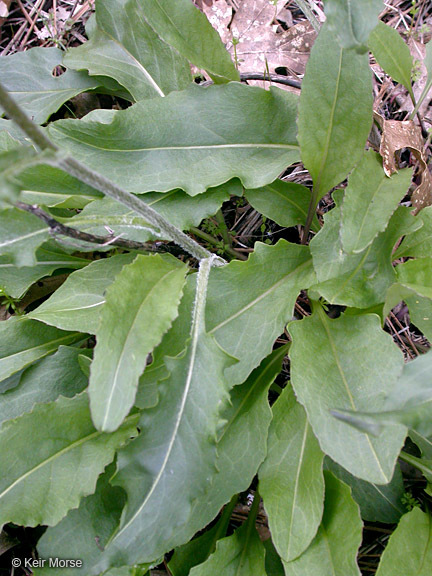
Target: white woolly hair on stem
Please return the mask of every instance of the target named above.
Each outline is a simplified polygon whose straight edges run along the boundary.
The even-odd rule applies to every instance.
[[[212,255],[211,257],[201,260],[199,266],[196,283],[196,291],[193,309],[191,331],[191,337],[193,338],[199,333],[204,321],[205,306],[206,302],[208,284],[210,271],[215,261],[218,257],[216,255]]]

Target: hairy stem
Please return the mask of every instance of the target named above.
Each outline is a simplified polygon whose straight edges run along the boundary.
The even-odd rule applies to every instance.
[[[36,216],[48,225],[52,234],[70,237],[77,240],[102,245],[109,245],[116,246],[130,250],[144,251],[146,252],[159,251],[159,248],[155,248],[153,243],[143,243],[112,236],[101,236],[87,233],[65,225],[59,222],[48,213],[36,205],[31,205],[17,201],[16,207],[20,209],[28,212]]]
[[[142,216],[152,225],[156,228],[155,233],[159,232],[166,239],[173,241],[194,257],[199,260],[211,257],[213,265],[222,265],[226,263],[221,257],[215,257],[208,251],[184,233],[172,225],[138,197],[120,188],[100,174],[93,171],[71,157],[62,155],[56,145],[42,132],[38,126],[31,121],[21,108],[10,96],[0,83],[0,104],[12,120],[27,134],[34,144],[43,150],[50,149],[58,153],[54,159],[46,161],[48,164],[61,169],[77,179],[121,203]]]

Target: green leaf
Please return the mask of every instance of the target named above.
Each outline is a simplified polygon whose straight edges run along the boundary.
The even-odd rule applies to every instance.
[[[310,422],[324,452],[355,476],[377,484],[386,484],[391,480],[396,460],[406,435],[406,429],[399,425],[390,426],[385,433],[376,438],[346,426],[332,416],[331,410],[366,411],[371,405],[381,410],[386,396],[394,386],[403,369],[403,356],[388,334],[382,331],[379,317],[375,315],[352,317],[342,316],[332,321],[319,305],[313,315],[302,320],[290,323],[289,329],[293,342],[290,352],[292,384],[298,399],[305,408]]]
[[[315,203],[332,188],[344,179],[362,156],[372,123],[372,90],[368,54],[361,55],[352,50],[345,50],[336,44],[331,29],[324,24],[321,30],[311,52],[302,86],[299,108],[298,135],[303,163],[312,176],[314,186],[313,195]]]
[[[36,123],[42,124],[67,101],[84,91],[96,88],[99,84],[97,80],[89,78],[86,73],[67,70],[58,77],[53,74],[57,66],[62,64],[63,51],[54,47],[46,48],[35,47],[29,50],[0,58],[0,75],[4,86],[15,100]]]
[[[100,324],[97,333],[97,342],[91,369],[89,391],[91,411],[96,428],[108,432],[116,430],[128,413],[134,402],[139,378],[145,367],[148,355],[160,341],[176,316],[181,295],[185,280],[186,266],[173,258],[165,259],[158,255],[146,256],[139,255],[132,264],[125,266],[106,291],[106,301],[100,315]]]
[[[69,511],[65,518],[54,527],[49,527],[42,536],[37,545],[39,556],[46,559],[51,558],[80,558],[83,562],[83,569],[55,569],[47,565],[34,571],[37,576],[76,576],[76,574],[90,574],[91,568],[100,556],[101,549],[106,543],[119,524],[121,513],[126,501],[125,493],[120,487],[112,487],[109,482],[115,469],[114,464],[110,464],[99,478],[97,482],[95,493],[82,499],[78,508]]]
[[[392,308],[402,300],[410,300],[411,302],[418,303],[422,300],[424,305],[424,299],[432,301],[432,258],[418,258],[414,260],[410,260],[398,265],[396,269],[397,278],[398,282],[392,285],[387,291],[384,312],[386,316]],[[429,320],[426,316],[423,320]]]
[[[246,188],[255,188],[271,182],[290,164],[298,159],[299,153],[296,138],[296,116],[297,100],[293,95],[274,87],[268,91],[235,83],[221,86],[210,86],[203,88],[192,84],[188,90],[173,93],[165,98],[156,98],[138,103],[126,110],[114,112],[102,123],[91,120],[62,120],[51,124],[48,129],[51,138],[62,147],[66,148],[73,157],[106,176],[124,189],[136,193],[151,191],[165,192],[179,187],[191,195],[204,192],[206,188],[219,185],[238,176]]]
[[[160,344],[156,347],[152,353],[152,363],[148,365],[139,380],[139,384],[135,401],[135,406],[141,409],[145,409],[156,405],[158,401],[158,383],[162,380],[164,380],[170,375],[165,363],[165,357],[168,356],[172,358],[180,356],[184,353],[187,347],[187,336],[190,330],[191,320],[196,294],[196,280],[194,275],[189,275],[185,284],[182,297],[178,309],[178,314],[171,327],[164,335]]]
[[[384,426],[388,424],[399,423],[407,428],[411,428],[426,437],[432,436],[432,380],[431,375],[432,353],[429,352],[404,365],[402,374],[395,384],[390,388],[385,401],[382,406],[382,410],[377,410],[375,403],[373,413],[368,407],[361,412],[355,414],[347,410],[335,415],[339,418],[358,428],[365,430],[372,434],[379,434]]]
[[[423,436],[412,430],[410,430],[409,435],[410,439],[417,445],[421,452],[422,457],[432,461],[432,438],[427,438]]]
[[[88,265],[89,261],[69,254],[61,250],[56,243],[52,241],[48,241],[37,249],[35,255],[36,262],[34,266],[25,266],[17,268],[10,256],[0,256],[0,286],[6,294],[14,298],[20,298],[34,282],[46,276],[50,276],[55,270],[62,269],[70,269],[81,268]]]
[[[269,431],[267,456],[259,471],[259,485],[268,519],[273,542],[280,556],[288,563],[304,552],[315,536],[321,521],[324,498],[324,481],[322,473],[323,454],[307,420],[303,407],[297,403],[292,389],[289,385],[284,390],[273,407],[273,418]]]
[[[266,551],[265,564],[265,568],[267,576],[284,576],[285,574],[282,562],[272,542],[271,538],[269,538],[263,542]]]
[[[268,403],[268,388],[280,372],[283,359],[287,351],[287,346],[282,346],[276,350],[255,369],[244,384],[234,387],[231,392],[230,403],[222,412],[221,419],[224,424],[219,431],[217,441],[217,473],[212,477],[211,491],[202,493],[194,501],[188,524],[177,532],[178,539],[187,540],[195,532],[210,522],[232,495],[247,489],[252,481],[267,452],[267,434],[272,415]]]
[[[245,191],[247,199],[254,209],[274,221],[281,226],[291,227],[297,225],[303,225],[306,221],[308,209],[311,199],[311,193],[309,189],[302,185],[291,182],[286,182],[281,180],[277,180],[270,184],[264,187]],[[312,227],[313,231],[318,232],[320,227],[317,219],[315,215]]]
[[[46,241],[49,237],[49,229],[47,225],[35,216],[27,212],[22,211],[15,208],[10,208],[0,211],[0,255],[4,255],[10,257],[16,266],[31,266],[35,264],[35,253],[38,247]]]
[[[325,468],[331,472],[338,478],[351,487],[353,500],[359,505],[362,518],[370,522],[397,523],[404,512],[406,511],[401,502],[401,499],[405,492],[402,475],[398,463],[395,468],[395,472],[392,479],[388,484],[380,486],[360,479],[352,475],[339,465],[326,456],[325,463]]]
[[[114,235],[141,242],[145,242],[160,236],[160,232],[153,229],[143,217],[113,199],[106,197],[101,200],[90,203],[77,215],[70,219],[63,219],[62,222],[69,226],[91,234],[106,236],[107,232],[107,226],[112,230]],[[191,197],[182,191],[176,190],[165,193],[149,193],[140,195],[140,198],[176,227],[182,230],[186,230],[192,226],[197,226],[205,218],[214,214],[220,207],[224,201],[229,199],[230,193],[234,193],[238,190],[234,182],[228,182],[227,184],[207,190],[206,194],[197,198]]]
[[[215,82],[225,82],[231,80],[239,80],[239,74],[233,63],[220,38],[207,19],[189,0],[140,0],[143,17],[161,38],[189,60],[194,65],[207,71]]]
[[[405,295],[405,301],[409,309],[410,321],[413,324],[419,329],[430,342],[432,341],[432,301],[428,298],[423,298],[419,296],[407,297]]]
[[[369,36],[372,31],[378,24],[378,17],[380,13],[384,8],[382,0],[364,0],[360,3],[355,1],[347,0],[326,0],[325,5],[325,11],[329,28],[336,37],[342,48],[349,49],[353,48],[362,53],[367,51],[367,44]]]
[[[405,195],[411,183],[412,170],[408,168],[400,171],[389,178],[385,174],[382,165],[382,158],[370,148],[365,154],[350,176],[344,197],[342,209],[341,238],[343,247],[346,252],[359,253],[368,247],[380,232],[384,231],[392,215],[400,202]]]
[[[315,538],[308,549],[297,559],[289,563],[283,562],[286,576],[309,576],[313,574],[328,574],[334,576],[360,576],[360,572],[356,562],[357,551],[362,541],[362,524],[357,506],[352,498],[349,487],[329,473],[325,472],[326,495],[322,523]]]
[[[190,68],[186,59],[181,56],[158,36],[145,20],[145,12],[141,1],[135,0],[97,0],[96,5],[96,14],[97,28],[91,35],[89,41],[76,48],[69,49],[64,58],[65,65],[71,68],[80,70],[87,69],[90,75],[103,75],[113,78],[128,90],[135,101],[158,96],[163,96],[174,90],[183,90],[191,81]]]
[[[105,293],[107,289],[113,282],[124,266],[131,263],[135,257],[135,254],[122,254],[103,259],[94,261],[84,268],[70,274],[65,282],[46,300],[37,308],[28,314],[28,317],[62,329],[96,334],[100,321],[105,301]]]
[[[78,506],[81,497],[91,494],[95,489],[97,477],[114,458],[115,451],[136,432],[137,415],[130,416],[123,426],[114,434],[108,435],[95,431],[91,421],[87,394],[83,393],[73,398],[60,398],[53,403],[37,405],[33,411],[18,418],[4,423],[0,431],[0,448],[3,456],[2,473],[0,480],[0,526],[9,521],[26,526],[35,526],[39,524],[55,525],[64,517],[67,511]],[[38,450],[29,440],[37,431]]]
[[[386,230],[377,236],[370,246],[358,254],[346,254],[343,250],[340,237],[340,225],[341,211],[340,207],[342,192],[337,190],[333,195],[337,206],[324,216],[325,224],[321,231],[312,240],[310,244],[314,267],[319,283],[313,287],[322,296],[330,303],[350,306],[367,309],[383,302],[387,290],[395,281],[396,277],[392,264],[392,253],[394,245],[402,235],[416,229],[420,223],[411,215],[410,208],[399,207],[390,220]]]
[[[295,302],[300,291],[310,286],[315,280],[308,247],[291,244],[281,239],[276,245],[270,246],[257,242],[254,251],[246,262],[233,261],[223,268],[213,269],[209,284],[209,295],[206,314],[208,331],[229,354],[239,359],[239,363],[229,369],[228,374],[233,383],[243,382],[255,366],[271,352],[275,340],[283,331],[286,322],[292,319]]]
[[[184,545],[177,548],[169,562],[168,567],[172,576],[188,576],[191,569],[195,566],[203,563],[214,551],[218,540],[224,537],[228,528],[231,516],[238,498],[236,494],[232,500],[225,508],[220,518],[217,523],[194,539]]]
[[[430,257],[432,252],[432,206],[429,206],[422,209],[422,210],[415,218],[418,222],[418,228],[404,238],[400,245],[395,252],[394,257],[396,259],[403,257]]]
[[[28,136],[24,133],[14,121],[4,118],[0,118],[0,133],[5,140],[3,140],[3,145],[6,144],[6,148],[2,147],[2,150],[7,150],[11,149],[16,148],[16,144],[11,142],[10,138],[4,136],[5,132],[16,141],[24,145],[29,146],[29,140]]]
[[[182,356],[172,359],[167,357],[166,361],[170,376],[159,383],[159,402],[156,407],[143,411],[139,426],[141,434],[124,449],[118,452],[118,470],[113,482],[125,488],[128,496],[128,502],[120,528],[107,546],[98,566],[99,571],[104,571],[110,566],[119,566],[141,562],[153,562],[168,550],[189,540],[198,529],[189,523],[192,504],[199,494],[204,496],[212,486],[212,478],[216,473],[216,439],[218,428],[222,426],[221,411],[228,399],[228,385],[223,376],[225,368],[233,361],[216,344],[213,338],[204,331],[204,312],[206,287],[209,270],[209,261],[205,260],[198,275],[197,294],[192,321],[191,336],[187,350]]]
[[[15,178],[16,175],[19,170],[38,160],[37,156],[34,148],[26,146],[19,146],[7,151],[0,152],[0,206],[10,207],[10,204],[14,203],[19,195],[21,189]]]
[[[216,547],[216,551],[211,555],[207,561],[193,568],[190,572],[190,576],[207,576],[221,574],[228,576],[266,576],[265,565],[265,549],[263,544],[260,539],[255,527],[255,515],[250,514],[247,521],[238,529],[234,533],[233,535],[218,541]]]
[[[8,320],[0,323],[0,382],[10,376],[17,373],[34,362],[56,351],[60,345],[68,345],[83,339],[83,335],[75,333],[65,332],[24,317],[12,317]]]
[[[3,393],[0,397],[0,425],[5,421],[15,418],[31,411],[35,404],[52,402],[60,396],[72,397],[82,391],[88,385],[88,380],[84,375],[78,363],[78,356],[83,349],[60,346],[56,353],[27,368],[21,376],[18,386]]]
[[[91,187],[79,181],[70,175],[55,167],[44,164],[30,167],[23,170],[14,178],[21,189],[20,200],[27,203],[66,208],[82,208],[90,201],[103,195]]]
[[[389,542],[383,553],[377,572],[377,576],[429,576],[432,569],[432,519],[430,515],[422,511],[416,507],[408,513],[404,515],[396,529],[390,537]]]
[[[408,47],[396,29],[380,21],[376,27],[371,33],[369,39],[369,47],[381,68],[394,80],[407,88],[409,92],[412,92],[411,81],[411,73],[413,66],[413,59]]]

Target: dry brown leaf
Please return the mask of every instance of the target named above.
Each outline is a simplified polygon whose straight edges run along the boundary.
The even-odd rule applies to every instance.
[[[219,34],[222,40],[225,44],[231,40],[231,34],[228,28],[231,21],[233,13],[232,6],[225,0],[196,0],[196,4],[207,17],[212,26]]]
[[[416,214],[424,207],[432,205],[432,177],[427,167],[422,174],[422,178],[421,183],[414,191],[412,195],[412,204],[415,209]]]
[[[406,148],[410,150],[418,161],[420,166],[421,182],[412,195],[412,204],[417,212],[426,206],[432,205],[432,178],[427,166],[426,160],[423,153],[424,142],[420,128],[411,120],[405,121],[386,120],[378,114],[374,113],[375,118],[381,126],[382,134],[380,149],[380,153],[383,159],[383,168],[386,175],[390,177],[393,173],[397,172],[396,152],[402,149]]]
[[[399,150],[406,148],[410,149],[421,165],[422,172],[426,168],[426,164],[422,150],[424,144],[420,128],[414,124],[411,120],[405,121],[383,120],[381,125],[382,129],[382,137],[380,149],[380,153],[383,158],[383,167],[387,176],[390,176],[397,171],[395,153]]]
[[[272,73],[279,67],[284,67],[296,74],[303,74],[316,33],[308,22],[302,22],[280,34],[276,33],[278,26],[274,24],[276,13],[276,7],[267,0],[243,0],[233,19],[231,26],[232,36],[238,40],[235,50],[231,42],[227,46],[234,57],[236,53],[240,72],[258,72],[265,73],[267,70]]]
[[[0,30],[6,19],[9,14],[9,10],[12,0],[0,0]]]

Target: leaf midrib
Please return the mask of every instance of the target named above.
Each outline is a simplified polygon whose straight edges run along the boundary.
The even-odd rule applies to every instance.
[[[168,277],[174,273],[178,273],[178,269],[172,269],[166,273],[153,285],[140,304],[131,324],[126,337],[124,340],[117,364],[116,368],[108,396],[105,403],[105,414],[102,425],[102,430],[105,426],[110,414],[114,394],[118,387],[118,377],[123,361],[124,354],[128,347],[127,346],[130,336],[133,331],[139,316],[143,308],[159,285],[166,281]]]
[[[271,143],[245,143],[196,145],[166,146],[126,149],[104,148],[87,141],[82,140],[66,132],[60,130],[60,134],[70,140],[73,140],[82,145],[102,151],[107,152],[130,153],[154,152],[176,150],[197,150],[243,148],[248,148],[281,149],[298,150],[299,146],[293,144]],[[53,130],[59,130],[55,126]]]
[[[96,431],[76,441],[57,452],[35,466],[29,470],[24,474],[18,478],[5,490],[0,494],[0,500],[11,490],[17,485],[33,474],[40,470],[44,466],[54,461],[68,452],[78,447],[88,441],[91,441],[92,439],[105,433],[100,431]],[[123,424],[136,419],[136,414],[134,414],[129,416],[124,420]]]
[[[327,335],[328,340],[330,344],[335,362],[344,386],[353,411],[358,412],[346,378],[340,362],[339,355],[329,328],[327,317],[320,306],[318,310],[319,317]],[[379,470],[386,483],[389,481],[382,467],[375,449],[367,433],[362,433],[367,441],[367,443],[376,462]]]
[[[311,265],[311,261],[312,260],[308,259],[287,274],[277,282],[274,284],[259,296],[245,306],[239,310],[234,314],[219,324],[213,327],[208,333],[211,334],[215,333],[216,331],[225,326],[237,318],[264,299],[292,276],[304,268]]]

